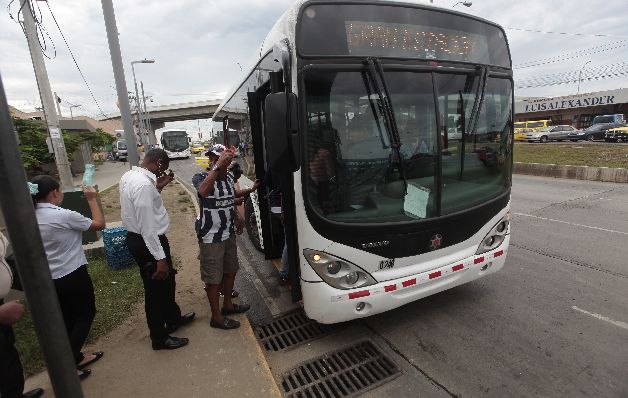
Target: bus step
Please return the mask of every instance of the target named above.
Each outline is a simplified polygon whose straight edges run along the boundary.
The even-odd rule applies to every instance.
[[[392,380],[401,374],[400,368],[370,340],[365,340],[355,344],[320,356],[302,363],[296,367],[282,374],[280,384],[285,397],[355,397]]]
[[[302,310],[285,314],[275,319],[269,323],[255,328],[255,334],[261,346],[268,351],[280,351],[300,345],[322,337],[330,333],[334,328],[333,326],[320,324],[308,318]]]

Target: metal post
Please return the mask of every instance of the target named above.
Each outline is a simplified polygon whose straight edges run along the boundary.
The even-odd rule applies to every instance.
[[[54,392],[57,397],[78,398],[83,396],[68,338],[42,242],[30,194],[27,187],[27,180],[17,143],[3,86],[0,77],[0,187],[0,207],[5,220],[14,255],[17,261],[18,269],[40,345],[42,350]]]
[[[112,0],[101,0],[108,39],[111,58],[121,115],[125,136],[127,143],[128,159],[131,166],[138,166],[139,160],[136,138],[131,119],[131,114],[125,77],[123,68],[122,59],[114,10]]]
[[[37,83],[45,117],[55,156],[55,160],[58,171],[61,184],[65,190],[73,188],[74,184],[71,173],[70,166],[59,123],[55,108],[55,101],[51,90],[46,68],[37,33],[37,29],[33,17],[29,0],[21,0],[22,13],[24,26]]]
[[[145,128],[142,116],[141,106],[137,83],[136,81],[136,77],[134,69],[134,65],[136,61],[131,62],[133,79],[135,92],[135,96],[136,112],[138,120],[138,127],[142,143],[145,143],[143,137],[145,132]]]

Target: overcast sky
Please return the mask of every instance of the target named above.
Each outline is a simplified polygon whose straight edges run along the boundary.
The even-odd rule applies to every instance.
[[[115,9],[128,88],[132,89],[131,61],[146,58],[156,59],[155,64],[136,64],[137,79],[144,82],[146,93],[154,98],[153,105],[159,105],[220,98],[229,90],[241,73],[238,63],[246,69],[259,45],[277,19],[293,1],[289,0],[114,0]],[[537,67],[515,70],[515,79],[520,81],[529,77],[580,70],[588,60],[587,69],[628,61],[628,0],[474,0],[470,9],[457,4],[456,9],[497,22],[507,29],[514,65],[621,41],[614,50]],[[105,114],[117,111],[114,81],[100,0],[49,0],[50,6]],[[10,104],[24,111],[34,110],[40,103],[26,40],[19,25],[10,19],[7,9],[10,0],[0,0],[2,7],[0,35],[0,71]],[[97,117],[99,112],[79,74],[44,2],[40,1],[43,24],[50,35],[47,53],[53,55],[50,42],[56,47],[56,58],[46,61],[52,88],[62,99],[62,112],[69,115],[69,104],[82,105],[73,112]],[[516,90],[516,96],[550,96],[576,94],[576,84]],[[582,82],[580,92],[587,92],[628,87],[628,76],[611,79]],[[510,28],[585,34],[581,36],[528,32]],[[434,5],[449,8],[457,2],[448,0],[434,0]],[[196,129],[197,121],[170,125]],[[20,0],[14,0],[9,12],[16,16]],[[201,126],[204,130],[209,124],[204,120]]]

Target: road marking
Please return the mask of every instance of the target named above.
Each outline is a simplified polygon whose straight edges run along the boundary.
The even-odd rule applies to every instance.
[[[583,313],[591,316],[595,318],[600,320],[605,321],[614,325],[628,330],[628,323],[623,322],[614,320],[605,316],[589,312],[580,308],[576,306],[572,306],[572,309]]]
[[[601,231],[620,234],[624,235],[628,235],[628,232],[626,232],[597,227],[591,226],[559,220],[543,217],[533,215],[529,214],[519,213],[513,213],[514,215],[527,217],[534,218],[542,220],[549,221],[566,224],[568,225],[582,227]]]

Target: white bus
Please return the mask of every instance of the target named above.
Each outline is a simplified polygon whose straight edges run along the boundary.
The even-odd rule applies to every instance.
[[[161,147],[167,152],[169,159],[185,158],[189,158],[191,154],[190,145],[190,139],[185,130],[177,129],[171,129],[169,130],[163,130],[161,134]]]
[[[213,117],[219,123],[229,109],[246,109],[244,128],[249,128],[257,177],[269,183],[246,205],[250,237],[269,259],[281,252],[283,227],[288,248],[293,300],[302,298],[306,315],[320,323],[335,323],[380,313],[494,273],[503,267],[510,238],[509,214],[512,170],[513,128],[513,83],[510,53],[504,30],[496,24],[466,14],[427,5],[372,1],[300,1],[280,18],[260,47],[258,61],[232,89]],[[269,201],[277,191],[281,190],[285,224],[273,222]],[[452,140],[451,128],[460,133]]]

